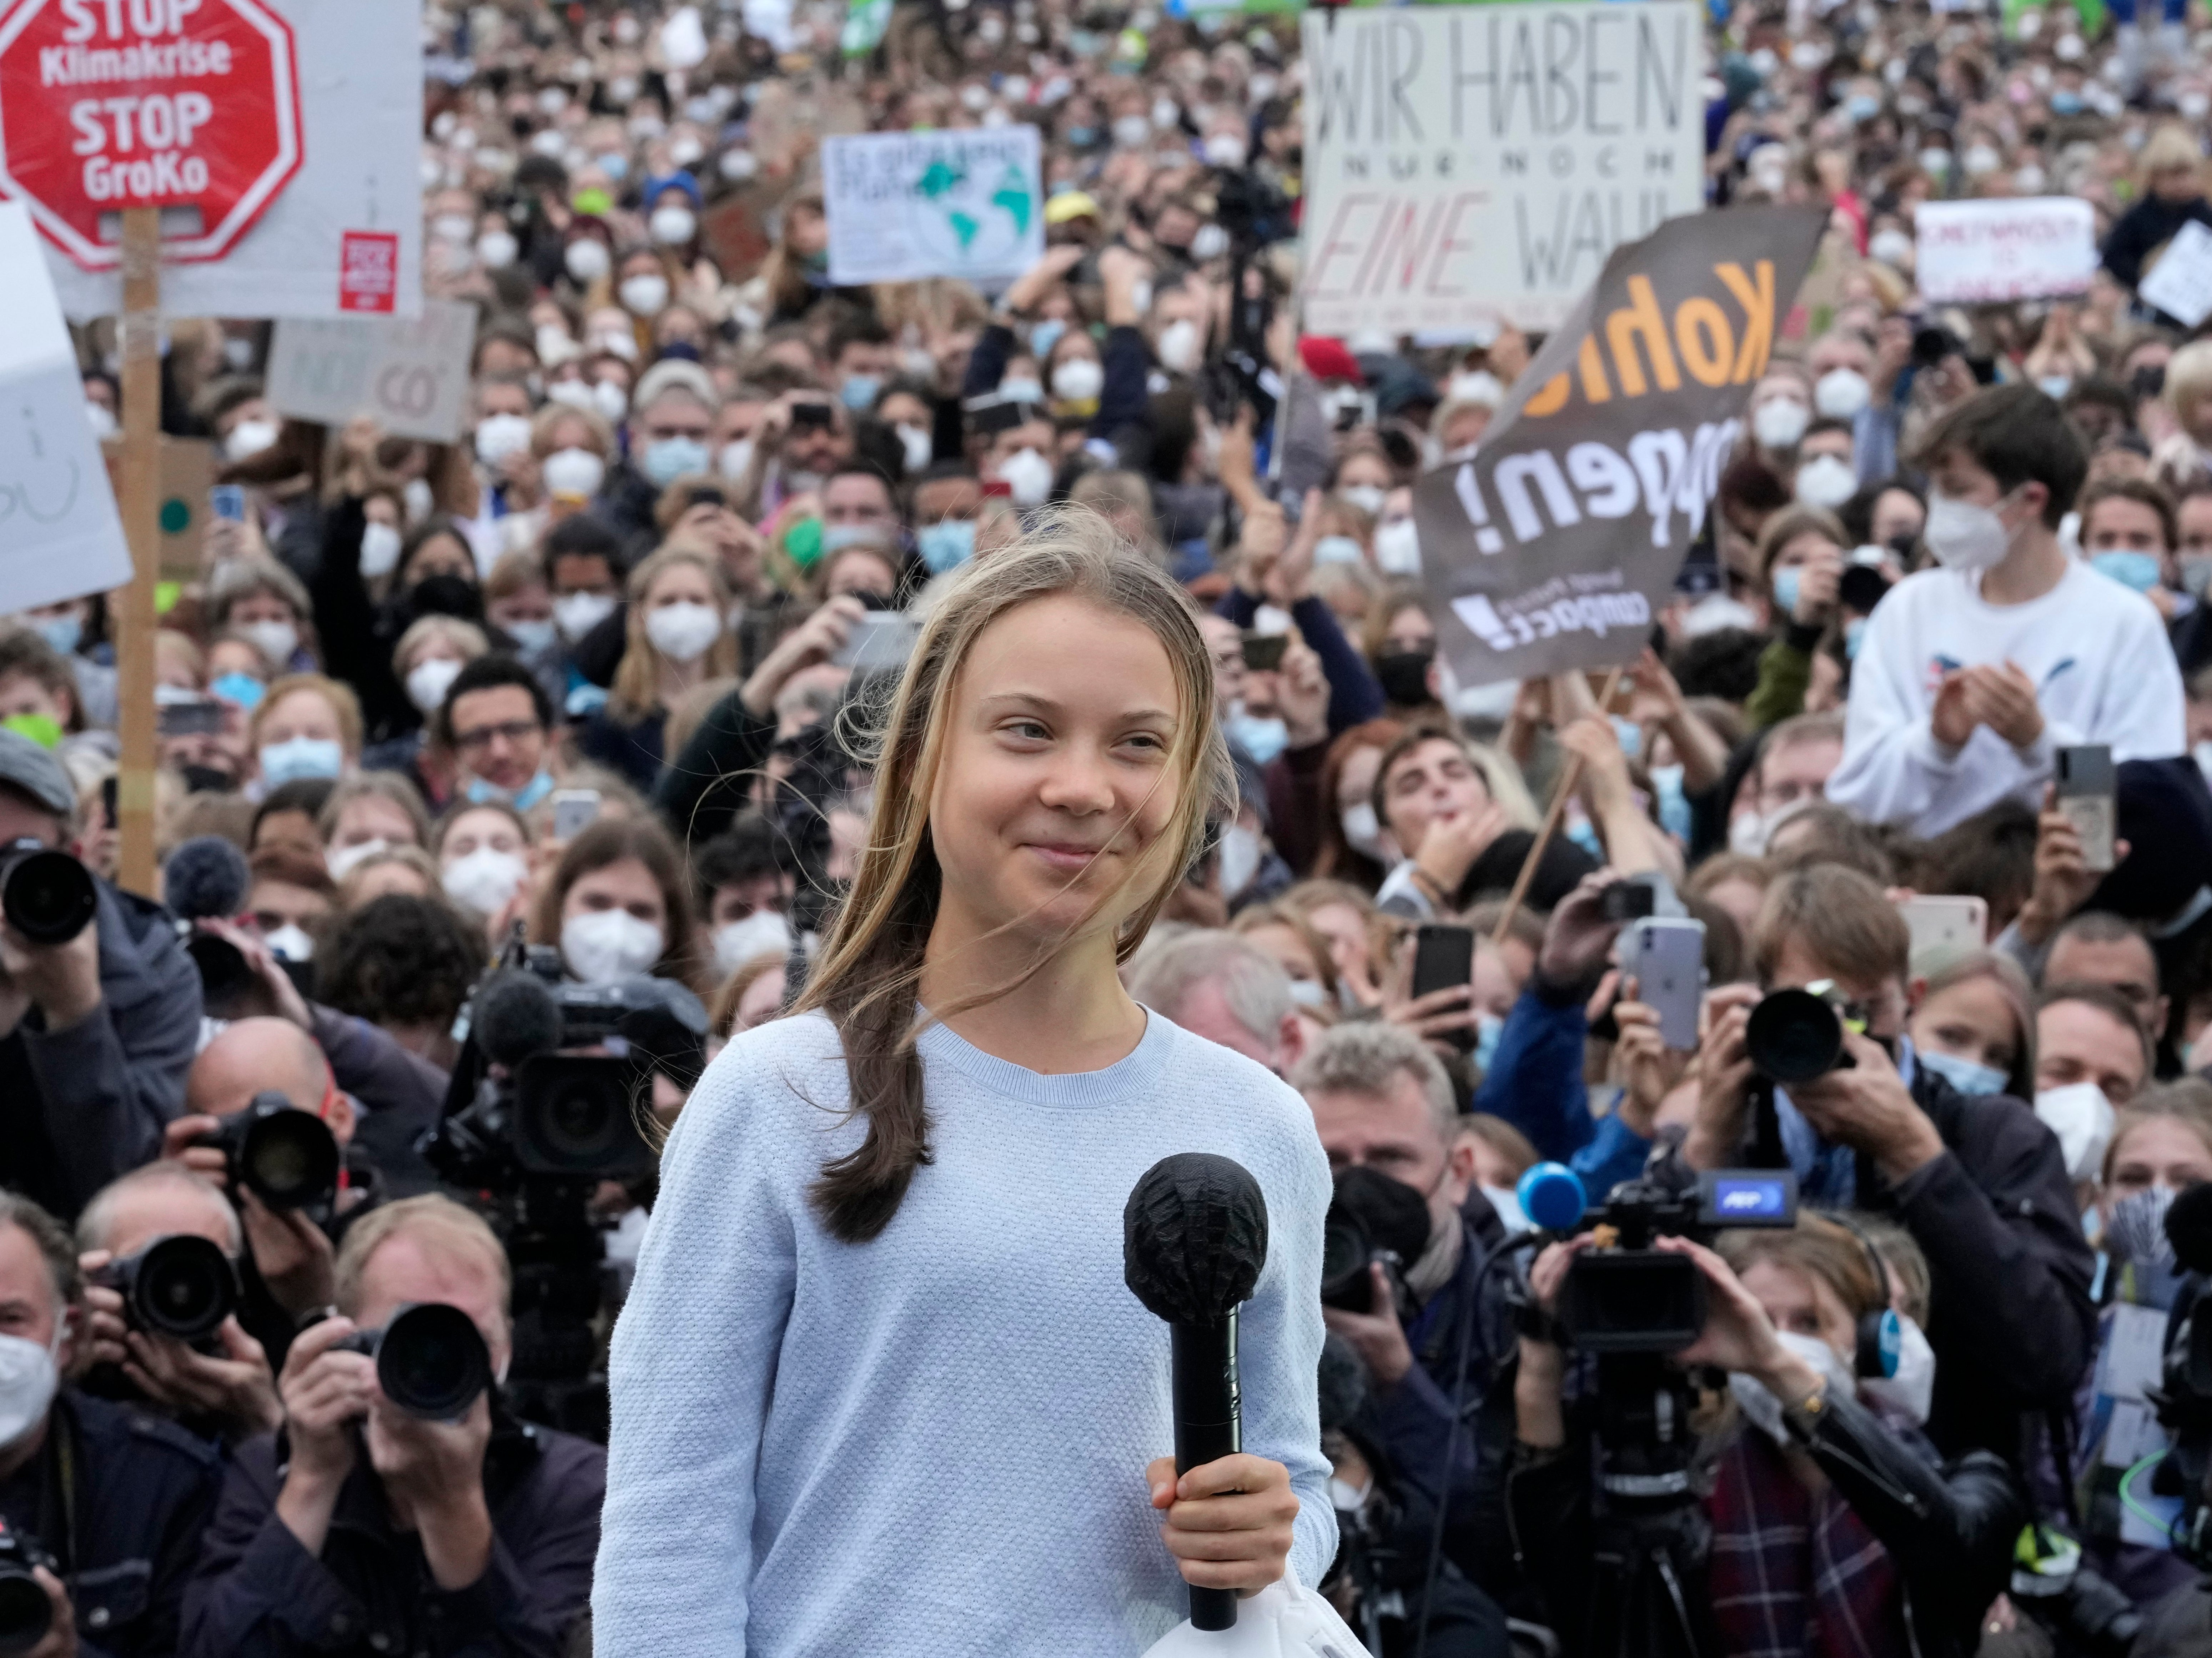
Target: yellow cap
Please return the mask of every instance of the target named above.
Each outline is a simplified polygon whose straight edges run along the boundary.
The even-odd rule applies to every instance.
[[[1049,226],[1058,226],[1082,217],[1098,217],[1098,206],[1089,194],[1078,191],[1068,191],[1048,197],[1044,208],[1044,221]]]

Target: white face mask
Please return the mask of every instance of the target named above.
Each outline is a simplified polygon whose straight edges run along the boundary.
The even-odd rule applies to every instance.
[[[2116,1114],[2103,1090],[2094,1084],[2081,1083],[2038,1091],[2034,1103],[2035,1114],[2057,1135],[2070,1180],[2081,1181],[2097,1178],[2112,1138]]]
[[[1777,1339],[1784,1348],[1809,1365],[1823,1378],[1830,1396],[1849,1398],[1855,1396],[1857,1382],[1850,1367],[1824,1339],[1792,1332],[1777,1332]],[[1731,1372],[1729,1378],[1729,1391],[1747,1418],[1778,1443],[1788,1443],[1783,1417],[1783,1404],[1761,1384],[1745,1373]]]
[[[999,478],[1007,484],[1018,506],[1026,509],[1042,505],[1050,491],[1054,476],[1053,464],[1035,448],[1024,448],[999,463]]]
[[[235,464],[274,446],[280,434],[280,427],[276,422],[248,420],[232,428],[224,442],[226,458]]]
[[[769,953],[788,954],[794,940],[787,920],[781,912],[765,910],[722,926],[713,933],[716,971],[726,977],[753,957]]]
[[[527,416],[512,414],[495,414],[479,421],[475,432],[474,446],[477,459],[488,467],[495,467],[512,455],[527,449],[532,442],[532,423]]]
[[[1984,570],[2002,562],[2010,550],[2013,535],[1995,509],[1934,491],[1929,495],[1923,539],[1944,568],[1966,572]]]
[[[649,218],[649,230],[654,240],[665,246],[679,246],[689,242],[696,232],[697,220],[692,211],[685,207],[672,205],[657,209]]]
[[[508,268],[514,264],[519,254],[519,244],[513,234],[503,231],[494,231],[484,234],[477,242],[477,258],[485,269],[495,270]]]
[[[562,636],[572,643],[583,638],[615,610],[618,601],[611,595],[577,591],[554,599],[552,605],[556,624]]]
[[[546,487],[553,495],[585,501],[596,495],[605,479],[605,463],[592,451],[573,447],[560,450],[547,457],[540,470]]]
[[[1875,234],[1869,243],[1869,252],[1873,258],[1896,269],[1903,269],[1911,262],[1914,246],[1911,237],[1908,233],[1894,228],[1887,228]]]
[[[641,274],[624,280],[619,286],[619,296],[624,307],[635,315],[644,318],[655,316],[666,307],[669,300],[669,285],[665,277],[656,274]]]
[[[649,612],[645,623],[647,638],[656,649],[674,662],[686,665],[702,657],[725,629],[721,615],[709,605],[687,601],[659,606]]]
[[[601,380],[594,384],[592,390],[593,405],[611,424],[619,425],[629,413],[629,393],[620,383],[611,380]],[[629,346],[628,351],[616,350],[616,355],[635,358],[635,346],[624,337],[623,343]]]
[[[1802,439],[1810,422],[1810,411],[1805,404],[1792,398],[1775,398],[1762,404],[1753,413],[1752,424],[1754,438],[1760,446],[1770,450],[1792,449]]]
[[[1340,814],[1340,826],[1347,844],[1358,852],[1379,862],[1390,862],[1376,814],[1371,803],[1363,801],[1343,809]]]
[[[756,442],[751,438],[732,440],[722,447],[717,458],[717,470],[721,477],[733,483],[741,481],[751,466],[756,452]]]
[[[1818,455],[1801,465],[1794,482],[1794,496],[1802,504],[1823,509],[1838,507],[1856,494],[1858,487],[1856,472],[1850,464],[1834,455]]]
[[[1085,403],[1096,401],[1103,391],[1103,367],[1090,358],[1070,357],[1053,370],[1052,388],[1054,398],[1065,402]]]
[[[1262,855],[1261,836],[1255,830],[1233,823],[1224,829],[1219,846],[1218,870],[1222,896],[1233,898],[1248,886],[1258,872]]]
[[[407,519],[410,525],[422,523],[428,519],[435,509],[436,501],[434,491],[427,480],[418,477],[407,481],[402,491]]]
[[[104,404],[88,401],[85,405],[87,419],[96,439],[101,439],[117,433],[118,428],[115,415]]]
[[[489,846],[479,847],[447,865],[441,874],[441,887],[452,899],[486,916],[495,915],[520,890],[527,875],[526,863],[520,854]]]
[[[1373,547],[1376,563],[1387,574],[1418,577],[1422,569],[1417,525],[1411,517],[1380,525],[1375,533]]]
[[[58,1386],[58,1356],[67,1321],[58,1317],[52,1343],[44,1346],[21,1336],[0,1336],[0,1448],[15,1445],[45,1420]]]
[[[1927,1337],[1917,1322],[1899,1314],[1898,1319],[1900,1339],[1896,1372],[1892,1376],[1860,1379],[1857,1390],[1863,1401],[1889,1422],[1917,1428],[1926,1423],[1931,1403],[1937,1361]]]
[[[368,859],[387,849],[388,843],[380,838],[345,847],[326,848],[325,857],[326,867],[333,881],[341,881],[354,869]]]
[[[301,963],[313,959],[313,945],[311,937],[296,923],[288,922],[283,926],[264,935],[263,941],[272,954],[282,962]]]
[[[901,443],[905,468],[910,473],[919,473],[931,464],[934,452],[933,435],[927,428],[902,423],[895,428]]]
[[[584,237],[570,243],[564,252],[564,264],[570,276],[580,284],[588,285],[605,276],[611,267],[611,256],[605,244],[592,237]]]
[[[569,969],[586,984],[609,984],[647,973],[663,954],[665,938],[661,928],[620,908],[582,913],[569,918],[562,926],[560,945]]]
[[[407,673],[404,683],[410,700],[419,711],[428,716],[441,706],[454,679],[459,675],[463,664],[450,659],[430,659],[418,663]]]
[[[263,620],[241,624],[237,630],[254,644],[282,671],[290,661],[299,645],[298,629],[291,623],[274,620]]]
[[[1871,388],[1865,376],[1849,367],[1838,367],[1821,376],[1814,388],[1815,408],[1823,417],[1849,421],[1867,407],[1871,399]]]
[[[1171,373],[1188,374],[1194,372],[1201,364],[1203,351],[1203,337],[1197,323],[1190,319],[1181,319],[1169,324],[1158,335],[1158,352],[1161,365]]]
[[[365,527],[361,545],[360,571],[363,578],[374,580],[387,575],[397,568],[404,539],[396,526],[372,520]]]

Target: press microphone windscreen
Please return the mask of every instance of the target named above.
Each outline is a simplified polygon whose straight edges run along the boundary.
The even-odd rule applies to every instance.
[[[163,866],[163,892],[168,908],[181,920],[230,919],[242,913],[252,879],[246,859],[233,842],[219,836],[207,835],[187,840],[173,849]]]
[[[2186,1187],[2174,1198],[2166,1214],[2166,1230],[2179,1264],[2187,1271],[2212,1274],[2212,1182],[2201,1182]]]
[[[1184,1153],[1162,1159],[1140,1178],[1125,1206],[1125,1283],[1150,1311],[1170,1323],[1197,1326],[1216,1325],[1251,1295],[1267,1255],[1268,1224],[1263,1193],[1252,1175],[1232,1159],[1211,1154]]]
[[[550,988],[535,975],[523,970],[507,970],[490,975],[476,993],[470,1027],[480,1051],[491,1061],[510,1067],[536,1054],[551,1051],[561,1046],[563,1026],[562,1010]]]

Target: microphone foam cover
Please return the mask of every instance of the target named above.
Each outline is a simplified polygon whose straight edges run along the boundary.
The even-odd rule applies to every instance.
[[[2188,1272],[2212,1274],[2212,1182],[2202,1182],[2186,1187],[2174,1197],[2166,1215],[2166,1231],[2179,1264]]]
[[[1268,1230],[1265,1199],[1255,1177],[1235,1160],[1212,1154],[1183,1153],[1163,1159],[1139,1178],[1125,1206],[1125,1283],[1151,1312],[1172,1323],[1206,1326],[1221,1323],[1233,1308],[1249,1298],[1267,1256]]]
[[[163,890],[167,908],[181,920],[229,919],[243,910],[251,880],[247,859],[234,843],[220,836],[208,835],[190,839],[175,847],[162,866]]]
[[[492,1061],[511,1066],[534,1054],[559,1048],[564,1023],[561,1009],[551,990],[532,973],[512,969],[489,975],[476,994],[471,1027],[481,1051]]]

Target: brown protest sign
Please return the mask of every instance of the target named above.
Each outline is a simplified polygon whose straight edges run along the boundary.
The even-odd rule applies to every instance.
[[[1422,478],[1413,497],[1424,568],[1446,659],[1460,684],[1471,686],[1627,662],[1640,652],[1741,432],[1741,411],[1814,256],[1826,215],[1818,208],[1750,208],[1679,218],[1611,254],[1599,279],[1531,363],[1474,458],[1450,461]]]

